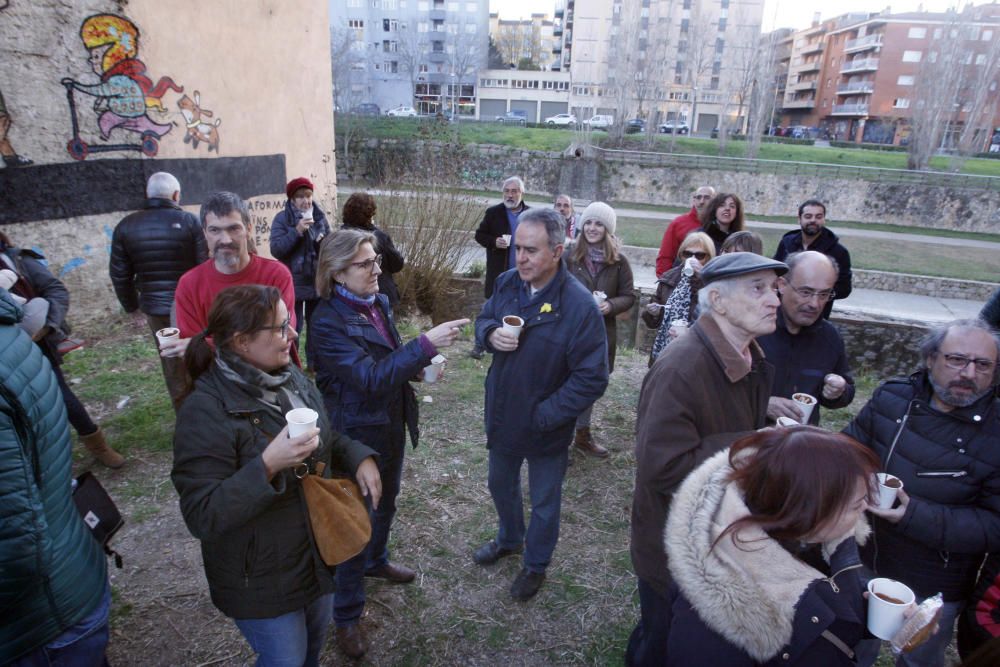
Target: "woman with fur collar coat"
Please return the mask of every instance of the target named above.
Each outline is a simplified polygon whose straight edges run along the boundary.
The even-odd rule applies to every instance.
[[[814,666],[855,665],[854,649],[866,638],[866,604],[856,540],[869,532],[863,515],[872,494],[868,481],[880,466],[870,451],[849,437],[805,426],[765,429],[736,442],[729,451],[719,452],[692,473],[675,495],[664,536],[674,585],[667,665],[793,665]]]

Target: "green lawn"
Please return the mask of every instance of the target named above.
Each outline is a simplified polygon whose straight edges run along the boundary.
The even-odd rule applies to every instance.
[[[575,133],[569,129],[510,126],[498,123],[465,121],[449,125],[430,118],[369,118],[349,117],[336,125],[339,134],[350,124],[362,136],[369,138],[392,138],[457,139],[464,143],[494,144],[532,150],[563,151],[571,144]],[[761,143],[757,158],[785,162],[798,162],[900,169],[906,169],[906,153],[879,150],[831,148],[775,143]],[[695,155],[719,156],[718,141],[714,139],[686,137],[677,137],[673,152]],[[969,159],[960,173],[973,175],[1000,176],[1000,160]],[[729,157],[745,157],[746,142],[729,140],[724,154]],[[624,148],[636,150],[649,150],[642,135],[627,135]],[[670,139],[669,135],[656,135],[651,150],[664,151],[668,149]],[[945,171],[949,170],[949,157],[934,157],[931,162],[932,170]],[[591,134],[592,143],[608,144],[606,133],[596,131]]]
[[[855,238],[841,238],[851,254],[852,264],[854,268],[994,282],[1000,271],[1000,254],[994,250],[971,247],[957,247],[902,241],[882,242],[873,243],[867,240]],[[625,244],[646,247],[658,247],[662,239],[664,221],[638,218],[618,217],[618,233]],[[772,256],[784,230],[756,229],[764,241],[766,255]]]

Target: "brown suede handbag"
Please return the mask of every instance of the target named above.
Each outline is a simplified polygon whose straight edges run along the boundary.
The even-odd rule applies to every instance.
[[[303,464],[302,474],[296,473],[301,479],[315,542],[324,562],[331,566],[343,563],[362,552],[371,538],[371,525],[368,511],[359,487],[353,480],[346,478],[322,478],[325,464],[320,462],[315,465],[315,473],[309,474],[308,467]]]

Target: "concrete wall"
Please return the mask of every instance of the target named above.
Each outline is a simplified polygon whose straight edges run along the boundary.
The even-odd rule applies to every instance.
[[[315,181],[319,206],[331,211],[336,195],[330,52],[326,2],[319,0],[298,2],[221,0],[214,2],[137,0],[111,1],[10,0],[0,3],[0,153],[5,153],[4,140],[32,165],[0,168],[0,229],[19,245],[36,248],[46,255],[55,273],[67,283],[77,307],[70,312],[72,322],[91,321],[119,312],[106,274],[110,236],[119,218],[142,205],[146,178],[155,171],[171,171],[181,180],[183,205],[196,214],[199,202],[212,191],[230,189],[251,200],[256,241],[266,255],[270,220],[284,201],[284,183],[303,174]],[[72,87],[73,112],[66,87]]]
[[[800,202],[813,197],[827,203],[831,220],[883,223],[907,226],[987,232],[1000,232],[1000,190],[983,190],[921,185],[904,185],[804,175],[782,175],[637,165],[626,162],[503,147],[470,145],[460,152],[449,146],[449,160],[456,161],[456,181],[453,186],[498,191],[504,175],[521,174],[530,193],[550,195],[563,191],[585,199],[613,200],[664,205],[688,206],[692,190],[709,183],[721,190],[738,193],[750,214],[795,216]],[[368,140],[346,178],[363,181],[373,173],[387,173],[395,183],[420,183],[426,171],[421,162],[438,149],[431,143]],[[405,166],[384,172],[369,168],[371,163],[383,161],[382,153],[392,153],[394,159],[402,151],[414,156]]]

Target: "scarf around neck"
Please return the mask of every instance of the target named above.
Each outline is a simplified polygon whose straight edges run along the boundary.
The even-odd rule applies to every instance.
[[[250,364],[234,353],[227,350],[220,350],[216,356],[216,364],[224,377],[237,385],[245,392],[266,406],[283,414],[289,410],[301,407],[308,407],[296,390],[292,381],[292,372],[288,366],[281,370],[272,373],[268,373]]]

